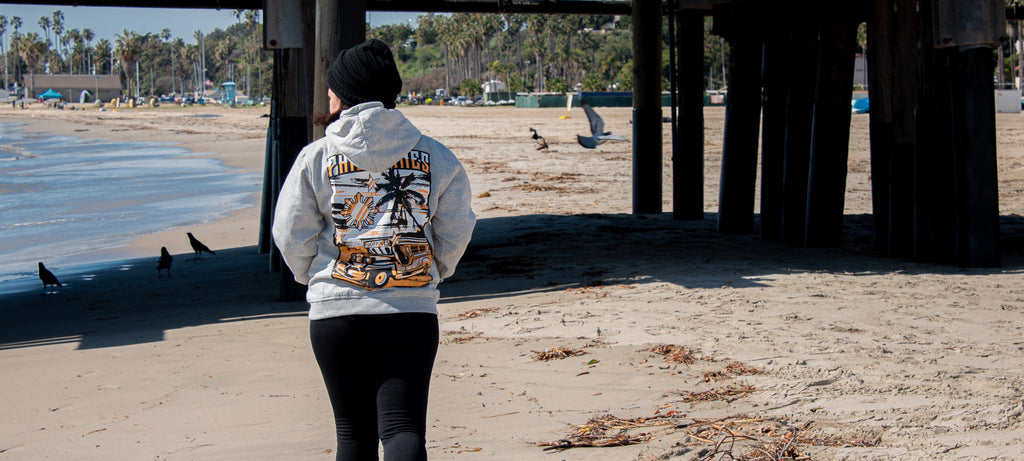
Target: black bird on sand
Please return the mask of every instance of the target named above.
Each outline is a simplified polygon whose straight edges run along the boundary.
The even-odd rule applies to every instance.
[[[39,276],[44,286],[44,293],[47,292],[47,287],[63,287],[63,286],[52,272],[46,268],[42,262],[39,262],[38,265]]]
[[[531,137],[537,145],[536,150],[548,150],[548,145],[544,137],[539,135],[534,128],[530,127],[529,129],[532,133]]]
[[[215,252],[211,250],[204,244],[194,237],[192,233],[188,231],[187,235],[189,239],[190,244],[195,253],[195,257],[192,259],[201,259],[201,252],[207,252],[211,254],[215,254]]]
[[[169,253],[166,247],[161,247],[161,255],[159,259],[157,268],[158,272],[158,276],[162,276],[162,270],[167,269],[167,275],[170,276],[170,271],[173,258]]]
[[[618,135],[614,135],[609,132],[604,131],[604,124],[603,120],[588,103],[582,103],[581,106],[588,118],[591,134],[588,138],[577,134],[578,143],[585,148],[593,149],[598,145],[602,144],[607,141],[626,141],[625,137]]]

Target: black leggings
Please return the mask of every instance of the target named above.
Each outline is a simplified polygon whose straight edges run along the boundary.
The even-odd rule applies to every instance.
[[[423,313],[347,316],[311,321],[310,330],[312,347],[323,376],[335,417],[337,438],[337,460],[354,461],[377,460],[378,439],[383,443],[385,461],[427,460],[425,444],[426,416],[430,378],[439,338],[437,315]]]

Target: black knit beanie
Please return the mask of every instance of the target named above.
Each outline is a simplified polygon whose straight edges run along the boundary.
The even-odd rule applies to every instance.
[[[372,101],[380,101],[389,109],[395,108],[395,100],[402,88],[402,81],[391,50],[385,43],[377,39],[371,39],[351,48],[341,51],[327,72],[326,78],[329,88],[345,103],[351,106]]]

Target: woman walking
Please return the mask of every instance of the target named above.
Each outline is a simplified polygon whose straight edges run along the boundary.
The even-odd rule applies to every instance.
[[[447,147],[423,134],[394,107],[402,84],[391,50],[383,42],[373,39],[341,52],[326,74],[331,113],[321,121],[327,124],[325,136],[302,149],[280,192],[273,225],[274,239],[297,282],[307,285],[311,343],[333,407],[337,436],[337,460],[376,460],[380,440],[386,461],[427,459],[425,444],[427,402],[430,377],[438,345],[437,285],[453,273],[469,242],[475,221],[468,178],[462,165]]]

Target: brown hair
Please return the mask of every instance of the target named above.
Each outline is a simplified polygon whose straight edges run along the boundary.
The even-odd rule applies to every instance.
[[[329,125],[340,118],[341,110],[328,114],[321,113],[317,114],[313,114],[312,118],[312,122],[314,126],[325,126]]]

